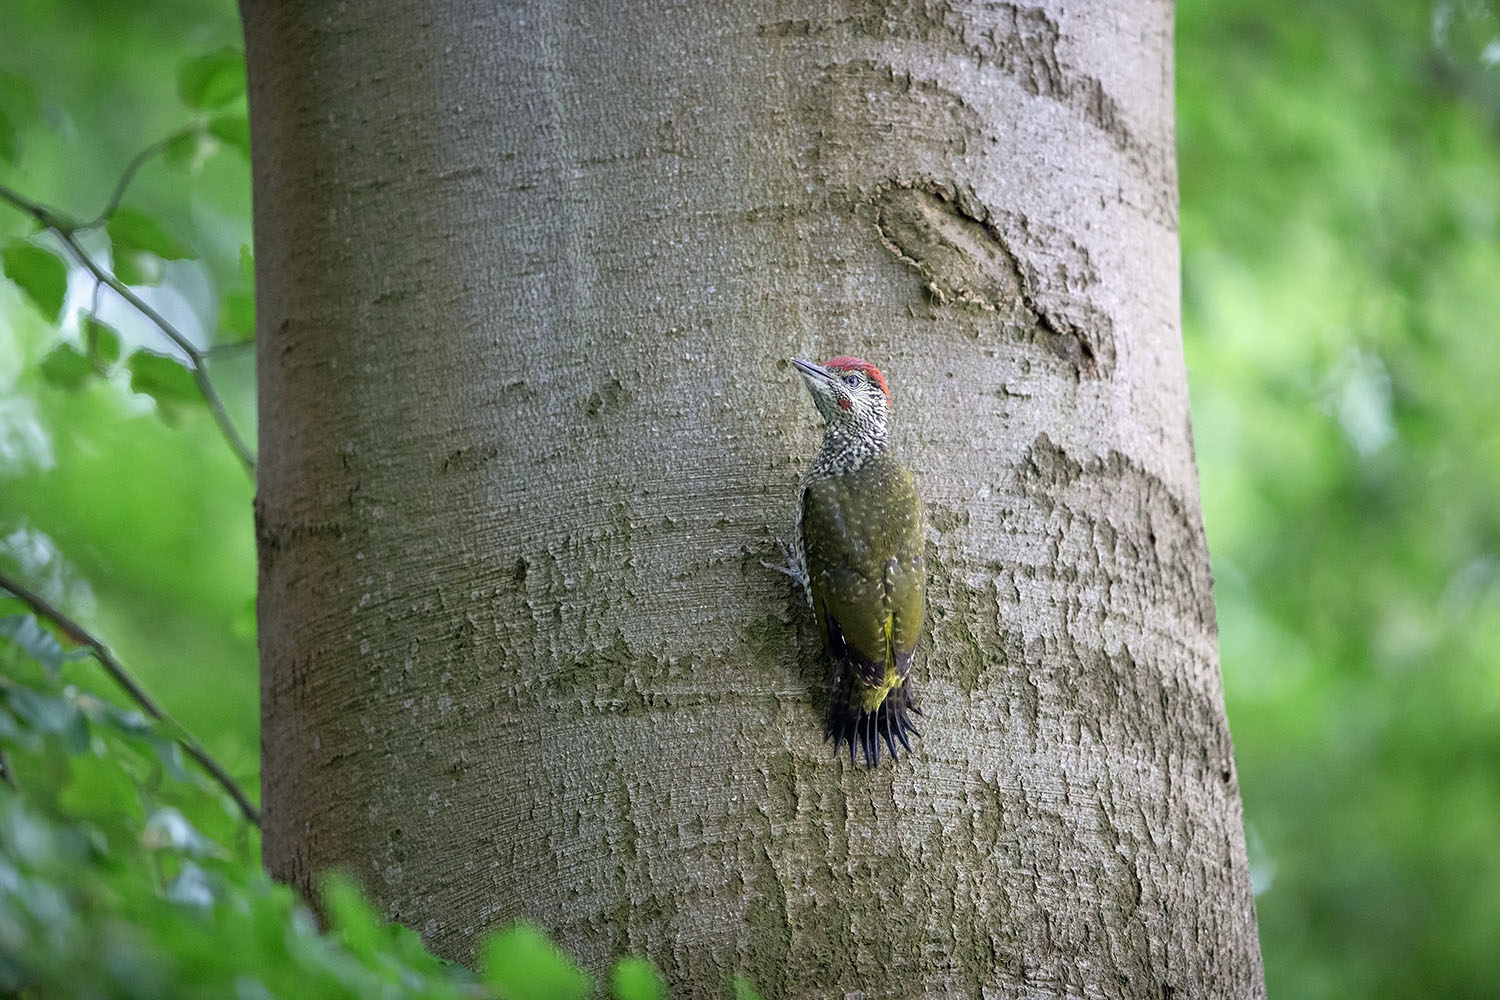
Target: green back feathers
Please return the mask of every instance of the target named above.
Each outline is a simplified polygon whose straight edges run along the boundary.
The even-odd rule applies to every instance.
[[[885,687],[889,668],[904,678],[922,629],[924,612],[925,544],[920,505],[910,473],[888,452],[845,474],[813,477],[804,491],[802,516],[803,548],[814,606],[830,656],[850,662],[865,685]]]

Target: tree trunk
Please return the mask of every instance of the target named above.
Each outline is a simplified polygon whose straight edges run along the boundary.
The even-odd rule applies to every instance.
[[[318,872],[341,864],[438,952],[466,961],[486,931],[535,919],[591,970],[628,951],[650,957],[685,994],[718,996],[741,973],[770,998],[784,995],[1226,997],[1264,995],[1231,746],[1223,709],[1179,332],[1170,4],[953,3],[688,5],[355,3],[339,6],[244,0],[253,128],[261,421],[259,531],[266,865],[304,890]],[[914,669],[926,714],[914,754],[870,771],[835,756],[821,737],[829,674],[800,594],[759,564],[792,529],[798,475],[816,448],[819,421],[787,358],[860,354],[885,368],[896,399],[896,439],[923,492],[931,524],[929,626]]]

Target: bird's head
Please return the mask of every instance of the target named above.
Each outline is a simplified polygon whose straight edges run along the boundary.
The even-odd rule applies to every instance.
[[[840,356],[819,365],[802,359],[793,359],[792,363],[801,374],[830,433],[839,436],[884,439],[892,403],[884,376],[874,365],[856,357]]]

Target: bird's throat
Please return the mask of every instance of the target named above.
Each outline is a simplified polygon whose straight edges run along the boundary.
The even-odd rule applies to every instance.
[[[885,426],[833,425],[826,427],[821,448],[813,463],[813,473],[823,475],[842,475],[855,471],[872,459],[884,453],[889,447],[889,431]]]

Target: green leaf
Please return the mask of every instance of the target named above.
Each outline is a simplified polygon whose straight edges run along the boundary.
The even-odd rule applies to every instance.
[[[102,737],[98,746],[110,748],[100,753],[83,753],[75,756],[68,763],[66,782],[55,789],[55,806],[61,810],[86,815],[112,828],[109,832],[123,844],[127,839],[133,843],[138,839],[138,831],[145,818],[140,785],[127,769],[115,747]],[[93,722],[93,716],[85,710],[84,714]]]
[[[156,284],[161,280],[163,272],[162,259],[181,259],[192,256],[191,251],[167,233],[156,220],[135,209],[122,206],[106,221],[106,230],[111,242],[116,277],[126,285]]]
[[[650,962],[638,957],[626,957],[617,961],[612,974],[612,993],[616,1000],[665,1000],[667,993],[665,981]]]
[[[141,712],[132,708],[122,708],[110,702],[89,694],[80,694],[78,698],[79,708],[96,724],[101,725],[126,736],[138,737],[155,731],[153,721]]]
[[[519,924],[492,937],[482,946],[480,962],[486,984],[508,1000],[578,1000],[588,994],[591,984],[589,978],[558,950],[543,932],[533,926]]]
[[[381,932],[381,921],[353,879],[343,872],[332,872],[322,881],[321,896],[330,927],[334,929],[346,947],[358,955],[369,956],[379,953],[384,936]]]
[[[163,156],[168,164],[194,174],[200,171],[205,161],[217,151],[219,143],[204,131],[196,129],[173,137],[163,149]]]
[[[39,367],[41,374],[48,383],[66,390],[78,390],[96,372],[93,363],[70,344],[62,344],[49,353],[43,360]]]
[[[67,290],[67,268],[63,261],[51,252],[26,242],[16,241],[7,245],[0,257],[3,262],[4,273],[10,280],[16,283],[51,324],[59,321]]]
[[[248,159],[250,155],[250,134],[247,116],[242,114],[230,113],[217,116],[208,122],[208,131],[225,144],[238,150]]]
[[[160,283],[164,275],[164,268],[162,259],[153,254],[137,250],[132,250],[122,253],[117,252],[114,257],[114,272],[117,279],[127,285],[155,285]]]
[[[136,251],[143,251],[161,258],[171,260],[193,257],[192,252],[168,234],[156,220],[135,209],[123,207],[116,210],[106,223],[106,230],[111,242],[117,262],[121,255]]]
[[[82,330],[89,357],[97,366],[106,368],[118,361],[121,351],[119,334],[110,326],[92,317],[86,317],[82,323]]]
[[[58,674],[63,655],[61,645],[54,635],[42,627],[33,614],[19,614],[0,617],[0,634],[14,643],[43,666],[47,672],[55,678]]]
[[[25,687],[15,687],[5,691],[6,702],[13,714],[38,732],[63,737],[64,746],[71,752],[78,752],[88,746],[88,721],[73,702],[64,695],[42,693]]]
[[[246,77],[243,53],[230,47],[216,52],[186,60],[179,65],[178,74],[179,96],[188,107],[201,110],[212,110],[224,106],[242,95],[245,89]]]
[[[139,350],[131,354],[126,364],[131,377],[131,387],[133,391],[148,395],[160,403],[175,404],[202,401],[202,396],[191,371],[176,359],[143,350]]]
[[[40,740],[34,734],[20,727],[15,717],[8,709],[0,711],[0,742],[15,747],[33,750],[40,744]]]
[[[151,748],[155,757],[175,780],[184,780],[187,776],[184,755],[178,742],[157,732],[152,732],[145,735],[144,740]]]

